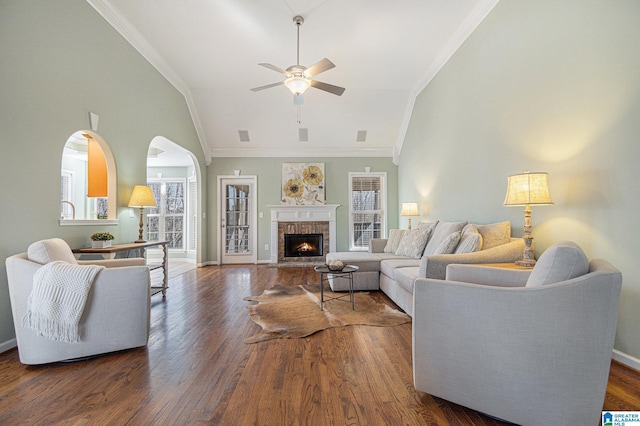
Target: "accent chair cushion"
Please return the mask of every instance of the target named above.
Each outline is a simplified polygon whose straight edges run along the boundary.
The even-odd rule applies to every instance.
[[[564,241],[554,244],[545,250],[538,260],[531,273],[526,283],[526,287],[538,287],[564,281],[581,276],[589,272],[589,263],[587,257],[580,247],[576,244],[568,241]]]
[[[386,245],[384,249],[384,253],[388,253],[395,254],[402,238],[407,230],[397,229],[390,229],[389,232],[389,236]]]
[[[482,249],[483,243],[483,238],[474,224],[467,224],[463,229],[461,233],[461,237],[460,241],[457,246],[454,253],[458,254],[465,253],[470,253],[478,251]]]
[[[509,221],[504,221],[504,222],[482,225],[475,225],[483,238],[482,250],[488,249],[505,244],[510,242],[511,236],[511,227]]]
[[[416,258],[420,258],[428,241],[431,234],[431,228],[419,228],[417,229],[407,230],[404,235],[394,255]]]
[[[68,244],[63,240],[59,238],[53,238],[38,241],[33,243],[28,247],[27,254],[29,260],[36,263],[45,264],[55,261],[63,261],[72,264],[77,264],[77,261]]]

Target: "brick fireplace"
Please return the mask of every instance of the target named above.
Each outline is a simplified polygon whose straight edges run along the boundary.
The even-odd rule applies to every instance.
[[[306,206],[272,205],[268,206],[271,211],[271,263],[275,264],[294,263],[324,263],[326,254],[330,252],[336,251],[336,210],[339,205],[314,205]],[[312,244],[321,240],[323,247],[314,247],[323,254],[304,252],[309,248],[298,249],[296,253],[285,253],[285,235],[289,242],[293,241],[299,245],[306,243]],[[309,241],[305,241],[304,235],[309,235]]]

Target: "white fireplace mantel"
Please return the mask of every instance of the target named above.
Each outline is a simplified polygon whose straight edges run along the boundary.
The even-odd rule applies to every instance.
[[[329,222],[329,248],[330,252],[336,252],[336,209],[341,205],[337,204],[327,204],[323,205],[268,205],[271,211],[271,263],[278,263],[278,222],[310,222],[314,221],[323,222]]]

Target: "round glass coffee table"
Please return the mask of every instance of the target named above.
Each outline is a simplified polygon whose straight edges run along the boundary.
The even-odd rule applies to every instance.
[[[354,302],[353,273],[354,272],[358,271],[359,267],[352,265],[345,265],[342,270],[330,270],[327,265],[319,265],[314,267],[315,271],[320,274],[321,309],[324,310],[323,306],[325,301],[334,300],[340,300],[346,302],[350,302],[353,310],[355,309]],[[348,280],[349,284],[349,292],[340,296],[329,296],[325,297],[324,292],[324,281],[328,283],[331,278],[344,278]],[[349,296],[349,300],[344,299]]]

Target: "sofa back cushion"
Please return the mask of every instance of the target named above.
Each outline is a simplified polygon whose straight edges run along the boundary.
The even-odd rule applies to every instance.
[[[541,255],[531,273],[525,287],[538,287],[564,281],[581,276],[589,272],[589,263],[586,255],[578,245],[572,242],[564,241],[555,244],[551,246]]]
[[[384,249],[384,253],[389,253],[394,254],[396,251],[406,231],[407,230],[395,229],[390,229],[387,243]]]
[[[417,258],[421,257],[427,243],[431,234],[432,228],[427,228],[425,227],[416,229],[408,230],[405,232],[395,253],[396,255]]]
[[[433,254],[435,255],[440,254],[449,254],[454,253],[460,241],[461,237],[461,233],[459,230],[448,235],[435,250]]]
[[[511,229],[509,221],[483,225],[475,225],[483,238],[482,250],[488,249],[505,244],[510,242],[511,234]]]
[[[424,251],[424,255],[432,255],[437,254],[438,249],[443,242],[447,240],[451,234],[461,231],[468,222],[438,222],[428,242]]]
[[[68,263],[75,264],[77,263],[76,259],[67,243],[63,240],[59,238],[54,238],[37,241],[33,243],[28,247],[27,254],[29,260],[36,263],[45,264],[55,261],[64,261]]]
[[[474,224],[467,224],[463,229],[461,233],[461,238],[459,243],[455,249],[454,253],[458,254],[465,253],[470,253],[478,251],[482,249],[483,243],[483,238]]]

